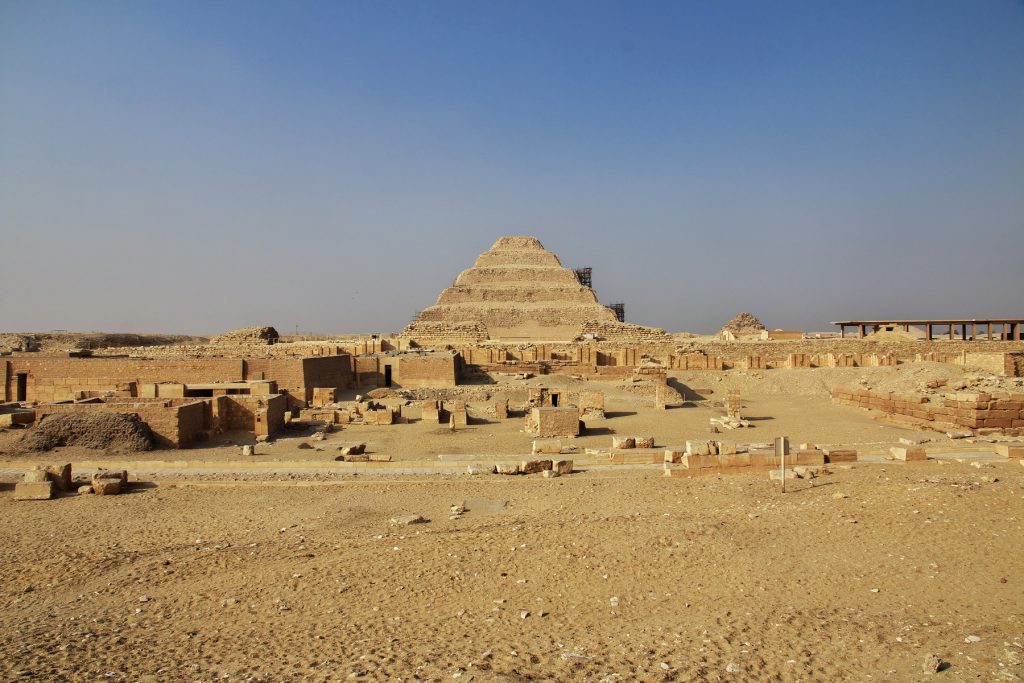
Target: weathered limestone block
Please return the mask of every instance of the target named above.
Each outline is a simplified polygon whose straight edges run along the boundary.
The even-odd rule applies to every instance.
[[[895,446],[890,448],[890,453],[894,459],[910,462],[911,461],[924,461],[928,459],[925,450],[919,446]]]
[[[717,456],[721,467],[749,467],[751,464],[751,459],[750,454],[739,454],[733,453],[731,454],[720,454]]]
[[[563,475],[571,474],[573,471],[573,460],[558,460],[553,462],[553,470],[557,472],[558,474]]]
[[[1008,458],[1019,459],[1024,458],[1024,445],[1002,444],[996,444],[995,448],[997,453]]]
[[[687,440],[685,446],[685,453],[688,455],[694,455],[698,456],[709,455],[711,452],[711,443],[703,440]]]
[[[786,455],[786,460],[787,466],[794,465],[824,465],[825,461],[824,452],[817,450],[798,450]]]
[[[519,464],[515,463],[497,463],[494,465],[496,474],[513,475],[519,474]]]
[[[67,492],[72,490],[72,467],[70,463],[59,465],[49,465],[45,467],[45,471],[51,481],[53,481],[57,490],[61,492]]]
[[[122,488],[122,481],[118,478],[103,478],[99,479],[94,479],[92,483],[92,491],[97,495],[116,495],[120,493]]]
[[[466,404],[461,401],[455,401],[448,407],[449,419],[449,424],[453,424],[457,427],[463,427],[468,425],[468,414]]]
[[[429,400],[421,403],[421,419],[425,422],[435,424],[439,424],[440,420],[440,412],[437,400]]]
[[[574,437],[579,435],[579,409],[574,407],[540,407],[532,409],[529,424],[535,435],[543,438],[552,437]]]
[[[719,455],[733,455],[737,453],[737,446],[735,442],[731,441],[716,441],[716,448]]]
[[[364,411],[363,416],[364,425],[389,425],[394,424],[394,411],[390,408],[386,407],[381,409]]]
[[[649,449],[655,447],[655,441],[654,437],[635,437],[634,439],[635,447],[642,449]]]
[[[537,439],[532,442],[532,454],[552,454],[556,455],[561,453],[562,447],[562,443],[560,439]]]
[[[16,411],[16,412],[0,414],[0,428],[9,428],[18,425],[22,425],[31,424],[35,418],[35,411]]]
[[[553,465],[552,460],[533,460],[531,461],[522,461],[519,466],[519,471],[524,474],[533,474],[552,469]]]
[[[22,481],[26,483],[38,483],[50,481],[49,477],[44,467],[37,466],[25,472]]]
[[[508,399],[502,399],[500,400],[495,400],[491,407],[491,414],[498,420],[504,420],[508,418]]]
[[[664,463],[680,463],[685,454],[684,450],[674,449],[666,449],[664,452]]]
[[[752,450],[749,452],[750,460],[750,465],[754,467],[779,467],[780,463],[780,457],[775,455],[774,450],[765,450]]]
[[[127,471],[99,470],[93,475],[92,484],[93,492],[97,495],[117,495],[127,486],[128,480]]]
[[[636,447],[636,445],[634,437],[620,437],[612,436],[612,449],[620,450],[623,449],[631,449]]]
[[[55,490],[55,485],[53,481],[46,480],[44,481],[24,481],[16,484],[14,492],[14,500],[18,501],[29,500],[47,500],[53,497]]]
[[[849,462],[856,462],[858,457],[857,451],[854,449],[831,448],[829,449],[822,449],[827,463]]]
[[[486,474],[494,473],[495,469],[495,465],[487,463],[470,463],[467,467],[467,473],[471,475]]]
[[[706,454],[685,454],[680,463],[687,469],[693,470],[711,468],[716,468],[720,466],[717,456]]]

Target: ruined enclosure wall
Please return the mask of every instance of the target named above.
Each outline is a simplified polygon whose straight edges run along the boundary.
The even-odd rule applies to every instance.
[[[457,358],[453,355],[433,355],[429,356],[416,356],[398,357],[394,359],[393,382],[395,386],[407,388],[442,387],[455,387],[457,382]]]
[[[258,433],[257,424],[257,412],[262,409],[266,410],[266,433],[271,435],[284,429],[284,416],[287,405],[287,398],[281,395],[263,396],[230,395],[223,397],[219,405],[219,418],[221,428],[227,430],[240,430]]]
[[[992,393],[951,393],[933,401],[931,397],[916,395],[906,395],[850,389],[836,389],[832,394],[834,402],[838,404],[878,410],[888,414],[911,418],[927,423],[934,423],[934,428],[955,427],[971,429],[994,429],[1010,434],[1024,433],[1024,394]]]
[[[242,360],[229,359],[148,359],[126,358],[72,358],[50,357],[35,358],[17,357],[5,361],[8,366],[5,384],[5,400],[15,400],[17,373],[27,373],[27,401],[43,402],[73,400],[77,391],[93,392],[118,391],[118,386],[126,382],[149,383],[164,381],[191,383],[206,383],[243,380]]]
[[[350,355],[336,356],[309,358],[302,359],[305,385],[310,392],[306,399],[311,400],[313,387],[323,387],[334,388],[339,391],[351,388],[353,383],[352,372],[352,362]]]
[[[353,359],[354,371],[354,385],[359,388],[366,387],[373,387],[382,386],[384,383],[383,373],[379,359],[375,356],[358,356]]]
[[[297,400],[301,402],[311,401],[313,387],[324,387],[342,390],[352,387],[352,361],[349,355],[334,355],[303,358],[275,358],[249,359],[245,360],[247,379],[256,379],[263,378],[277,381],[279,390],[286,391]]]

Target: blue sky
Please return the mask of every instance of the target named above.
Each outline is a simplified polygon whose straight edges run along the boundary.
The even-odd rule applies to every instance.
[[[770,327],[828,329],[827,321],[853,317],[1024,316],[1024,3],[1012,0],[797,2],[61,2],[0,0],[0,253],[3,257],[0,327],[7,330],[73,329],[210,333],[254,323],[315,332],[398,331],[501,234],[534,234],[567,265],[591,265],[600,299],[626,302],[627,320],[674,330],[713,331],[739,310],[751,310]]]

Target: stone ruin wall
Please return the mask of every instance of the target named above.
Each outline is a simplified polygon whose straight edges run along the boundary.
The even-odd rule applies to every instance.
[[[906,395],[857,389],[836,389],[832,394],[834,403],[879,411],[891,416],[901,418],[914,424],[942,431],[966,429],[977,433],[996,432],[1007,435],[1024,435],[1024,394],[1013,394],[1004,392],[984,393],[949,393],[939,397],[930,397],[916,394]]]

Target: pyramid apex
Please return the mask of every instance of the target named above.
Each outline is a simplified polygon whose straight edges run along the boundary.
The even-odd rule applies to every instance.
[[[530,236],[502,236],[491,246],[490,251],[499,250],[536,250],[545,251],[543,245],[536,237]]]

